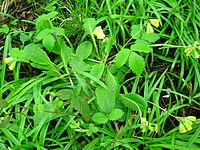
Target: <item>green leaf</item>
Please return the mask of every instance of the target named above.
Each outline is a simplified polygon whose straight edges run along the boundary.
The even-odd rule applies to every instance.
[[[47,28],[39,32],[35,38],[35,39],[39,41],[43,39],[44,37],[50,33],[50,30]]]
[[[137,39],[141,37],[140,26],[138,25],[132,25],[131,28],[131,36],[134,38],[132,39]]]
[[[107,71],[106,82],[107,85],[110,90],[114,93],[115,97],[117,97],[119,93],[120,87],[120,86],[116,77],[112,75],[109,71]]]
[[[124,113],[121,109],[114,109],[108,116],[109,120],[113,120],[111,121],[115,120],[120,119]]]
[[[9,124],[10,120],[10,116],[5,116],[7,117],[1,117],[0,120],[0,128],[6,128]]]
[[[145,65],[144,59],[139,55],[137,53],[133,52],[131,52],[129,59],[129,66],[131,69],[136,75],[140,75],[144,69]]]
[[[80,96],[72,98],[72,106],[78,111],[79,111],[85,121],[88,122],[90,118],[90,108],[85,98]]]
[[[3,33],[8,34],[9,32],[9,28],[7,24],[3,24],[0,29],[0,33]]]
[[[51,52],[55,43],[55,41],[52,35],[51,34],[47,34],[43,39],[42,42],[45,48],[50,52]]]
[[[67,66],[71,58],[71,56],[73,53],[71,48],[66,45],[65,41],[58,37],[57,39],[60,50],[59,53],[62,59],[64,66],[64,67],[68,67]]]
[[[93,65],[91,70],[90,73],[90,74],[98,79],[100,79],[103,74],[105,66],[105,65],[100,63],[100,64]]]
[[[57,96],[62,100],[68,100],[73,98],[75,94],[73,90],[69,89],[63,89],[61,90],[60,90],[56,92],[56,96]]]
[[[6,108],[8,106],[8,102],[2,99],[0,99],[0,108]]]
[[[147,53],[151,52],[153,49],[149,46],[149,42],[148,42],[144,40],[139,39],[135,41],[135,44],[131,45],[131,50],[134,51],[142,52]]]
[[[121,97],[122,103],[127,107],[132,110],[136,110],[144,112],[147,108],[147,102],[144,98],[137,94],[131,93],[127,93],[129,94],[122,94]]]
[[[79,45],[76,50],[76,55],[78,59],[83,60],[90,56],[90,55],[92,51],[92,43],[89,41],[85,41]]]
[[[90,66],[84,62],[80,60],[74,59],[72,59],[69,64],[70,64],[70,66],[74,69],[72,70],[79,71],[89,71],[90,70]]]
[[[21,33],[20,36],[20,40],[21,42],[25,42],[29,40],[29,36],[24,33]]]
[[[99,139],[101,138],[95,138],[87,144],[82,150],[94,150],[95,146],[95,145],[99,145]]]
[[[144,33],[143,33],[141,38],[148,41],[148,42],[152,42],[153,43],[160,39],[160,38],[159,34],[154,33],[150,34],[147,34],[146,32]]]
[[[49,70],[53,72],[57,72],[55,73],[59,74],[59,69],[55,64],[51,62],[48,56],[45,51],[44,51],[40,48],[35,45],[36,44],[30,43],[32,44],[27,45],[24,49],[25,52],[28,58],[28,59],[32,61],[31,65],[37,68],[42,69]]]
[[[24,50],[20,50],[18,53],[18,59],[23,62],[28,62],[29,60],[27,56],[27,54]]]
[[[60,35],[64,36],[65,34],[65,30],[63,28],[59,27],[53,27],[50,29],[50,33],[51,33],[55,32],[57,36],[58,35],[59,36]]]
[[[117,53],[114,66],[117,68],[119,68],[123,66],[126,62],[129,56],[130,52],[130,50],[128,49],[123,48]]]
[[[88,18],[83,20],[84,22],[83,27],[86,33],[88,34],[92,34],[92,33],[94,30],[96,26],[96,22],[94,18]]]
[[[99,124],[105,124],[108,120],[108,118],[103,114],[99,112],[100,113],[95,113],[92,118],[93,121]]]
[[[12,48],[9,52],[9,56],[14,58],[18,58],[19,48]]]
[[[100,130],[98,128],[93,125],[95,124],[89,124],[89,129],[86,130],[87,137],[88,136],[90,136],[94,133],[98,132]]]
[[[109,113],[114,109],[115,105],[115,97],[112,91],[107,90],[100,86],[98,86],[95,91],[96,95],[97,103],[100,109],[106,113]]]

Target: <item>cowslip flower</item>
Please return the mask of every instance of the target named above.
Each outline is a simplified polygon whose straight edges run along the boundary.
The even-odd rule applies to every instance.
[[[4,58],[4,62],[7,64],[12,63],[15,59],[16,58],[9,57],[8,58]]]
[[[141,128],[143,133],[148,131],[149,129],[152,133],[154,131],[154,127],[150,125],[152,124],[150,123],[145,119],[147,118],[141,118],[141,123],[140,130]]]
[[[149,19],[149,22],[154,26],[157,28],[159,27],[160,19]]]
[[[188,116],[186,117],[176,117],[176,118],[179,122],[179,132],[182,133],[186,133],[188,131],[192,130],[192,126],[193,122],[197,121],[196,120],[196,117],[194,116]]]
[[[200,52],[199,54],[200,47],[198,42],[196,40],[193,45],[189,45],[184,51],[186,54],[186,56],[192,56],[196,58],[200,58]]]
[[[105,34],[104,34],[102,29],[101,26],[97,26],[99,27],[96,27],[93,33],[97,38],[98,39],[105,39]]]
[[[152,25],[156,27],[157,29],[159,27],[160,19],[149,19],[149,21],[147,23],[146,33],[149,34],[154,33],[154,29],[153,29]]]

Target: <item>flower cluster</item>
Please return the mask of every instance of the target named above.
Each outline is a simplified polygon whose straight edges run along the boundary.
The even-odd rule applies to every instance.
[[[17,60],[15,58],[9,57],[7,58],[6,59],[5,57],[4,62],[9,65],[9,70],[13,70],[15,68]]]
[[[149,21],[147,23],[146,33],[149,34],[154,33],[154,29],[153,29],[152,25],[156,27],[157,29],[159,27],[160,19],[149,19]]]
[[[188,46],[187,50],[186,48],[184,52],[186,53],[186,56],[194,56],[195,58],[199,58],[200,56],[200,51],[199,53],[200,49],[200,46],[198,42],[196,40],[193,45]]]
[[[192,130],[192,126],[193,122],[197,121],[196,120],[196,117],[194,116],[188,116],[186,117],[176,117],[176,118],[179,122],[179,132],[182,133],[186,133],[188,131]]]
[[[149,129],[151,132],[156,131],[157,133],[158,128],[157,130],[158,127],[156,123],[155,127],[151,126],[153,125],[147,121],[146,118],[141,118],[141,123],[140,130],[141,128],[143,133],[148,131]]]
[[[97,38],[98,39],[105,39],[106,36],[105,35],[103,31],[101,26],[97,26],[99,27],[96,27],[93,33]]]

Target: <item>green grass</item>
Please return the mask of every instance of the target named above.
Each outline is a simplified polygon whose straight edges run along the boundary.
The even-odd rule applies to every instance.
[[[139,0],[135,1],[111,0],[91,1],[86,0],[80,1],[53,1],[43,2],[39,1],[21,1],[25,6],[21,6],[19,2],[8,3],[9,7],[5,7],[6,1],[0,1],[1,6],[3,10],[0,14],[1,23],[0,27],[0,56],[2,60],[0,67],[0,149],[36,149],[40,150],[51,149],[82,149],[87,150],[96,149],[199,149],[199,129],[200,89],[199,61],[193,50],[195,41],[200,42],[199,37],[200,22],[199,24],[200,7],[197,1],[187,0],[172,1],[168,0],[148,1]],[[34,19],[20,18],[15,13],[11,13],[14,7],[18,6],[19,11],[29,5],[33,5],[29,11]],[[153,26],[154,34],[145,34],[149,19],[161,19],[159,28]],[[101,26],[107,39],[98,39],[93,33],[96,26]],[[187,118],[184,123],[176,118],[180,117],[184,120],[188,116],[195,116],[198,120],[187,123]],[[181,124],[189,126],[193,129],[184,133],[178,132]],[[4,58],[15,58],[10,63],[6,64]],[[190,48],[191,57],[184,52],[186,48]],[[5,31],[3,24],[7,24],[9,31]],[[13,70],[7,68],[15,63]],[[200,48],[196,47],[196,52],[199,52]],[[23,13],[28,14],[26,8]],[[45,16],[42,14],[50,14]]]

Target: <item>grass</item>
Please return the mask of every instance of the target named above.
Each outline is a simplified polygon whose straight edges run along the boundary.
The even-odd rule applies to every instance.
[[[194,51],[195,41],[199,42],[199,31],[200,27],[199,20],[200,8],[197,1],[187,1],[183,0],[175,1],[144,1],[140,0],[136,1],[103,0],[99,1],[51,1],[45,2],[39,1],[23,1],[25,18],[17,15],[23,8],[18,1],[0,1],[1,7],[0,17],[1,21],[0,36],[1,40],[0,47],[0,56],[2,60],[0,67],[0,134],[0,149],[7,149],[82,149],[86,150],[97,149],[199,149],[199,106],[200,88],[199,61]],[[153,27],[154,33],[146,34],[146,26],[150,19],[161,19],[159,28]],[[106,37],[99,39],[92,33],[96,26],[101,26]],[[197,120],[190,121],[187,116],[195,116]],[[5,63],[5,58],[14,58],[9,63]],[[6,31],[4,24],[8,25],[9,31]],[[196,52],[199,53],[199,47],[196,47]],[[22,9],[14,11],[14,7]],[[14,65],[13,70],[8,69]],[[188,53],[183,52],[188,48]],[[28,16],[34,17],[30,20]],[[187,55],[191,52],[191,57]],[[45,16],[42,14],[51,14]]]

